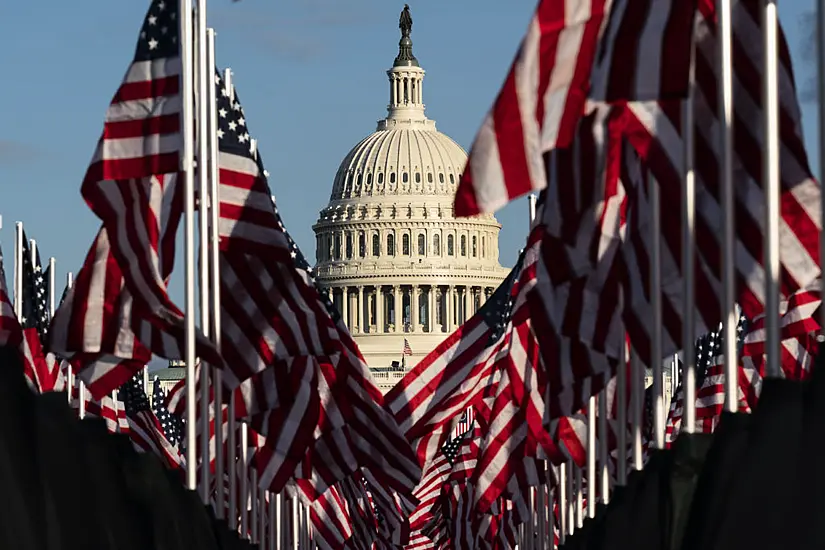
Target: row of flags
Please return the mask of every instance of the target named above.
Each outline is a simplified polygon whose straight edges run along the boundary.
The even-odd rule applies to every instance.
[[[235,86],[210,66],[216,99],[218,194],[214,205],[200,196],[199,210],[216,210],[218,242],[201,243],[201,254],[214,249],[218,255],[221,325],[197,334],[198,398],[211,416],[194,418],[207,445],[177,440],[181,425],[153,410],[137,378],[153,354],[170,359],[184,359],[185,316],[168,295],[178,226],[184,212],[184,127],[209,121],[185,119],[180,21],[177,2],[152,1],[130,66],[107,111],[105,127],[80,191],[102,224],[80,271],[50,323],[41,323],[37,306],[18,321],[3,288],[0,343],[20,348],[30,386],[38,392],[57,391],[68,367],[77,375],[80,410],[113,410],[113,425],[171,469],[200,468],[210,473],[208,492],[216,509],[243,517],[253,505],[223,489],[251,483],[254,505],[269,506],[283,495],[307,509],[313,544],[321,548],[511,548],[541,525],[549,535],[570,503],[559,495],[575,474],[582,502],[595,505],[598,481],[584,473],[597,450],[589,442],[594,419],[603,424],[596,442],[613,485],[625,479],[629,453],[637,470],[651,452],[655,395],[633,400],[641,389],[636,364],[653,368],[653,293],[662,305],[661,356],[696,348],[700,384],[696,393],[699,430],[713,430],[721,413],[724,388],[717,333],[683,342],[685,317],[694,319],[696,333],[707,333],[721,322],[721,192],[717,168],[722,155],[712,130],[720,125],[715,95],[720,77],[716,5],[711,1],[638,3],[627,0],[541,0],[503,86],[474,143],[454,201],[458,216],[491,212],[526,192],[541,192],[527,243],[511,273],[480,310],[413,367],[389,394],[382,397],[361,354],[326,293],[318,289],[313,270],[283,225]],[[764,266],[763,108],[760,4],[755,0],[733,1],[737,304],[744,319],[738,381],[740,408],[753,411],[765,377]],[[811,373],[819,294],[820,186],[808,169],[787,47],[780,34],[780,261],[782,373],[797,380]],[[696,203],[695,247],[682,250],[682,181],[688,168],[695,169]],[[695,316],[685,311],[683,252],[694,257]],[[661,285],[651,285],[652,226],[661,227]],[[686,393],[678,392],[668,416],[666,442],[676,441]],[[170,415],[180,415],[186,405],[184,380],[167,397]],[[181,445],[198,447],[198,464],[183,464]],[[668,209],[652,220],[654,189]],[[685,158],[687,139],[694,139],[695,159]],[[29,299],[39,296],[34,265]],[[209,373],[213,367],[221,371],[221,387]]]

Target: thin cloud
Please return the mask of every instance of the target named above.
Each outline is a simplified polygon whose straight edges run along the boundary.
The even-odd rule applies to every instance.
[[[0,138],[0,164],[9,165],[29,162],[41,156],[44,152],[31,145],[17,141],[4,139]]]
[[[245,38],[262,49],[280,58],[304,62],[322,57],[329,49],[326,30],[362,26],[376,20],[375,14],[365,8],[364,2],[354,2],[344,5],[336,3],[332,4],[327,0],[307,0],[301,4],[299,14],[285,17],[255,5],[241,9],[239,5],[226,7],[215,12],[213,16],[217,23],[216,27],[220,30],[242,33]]]

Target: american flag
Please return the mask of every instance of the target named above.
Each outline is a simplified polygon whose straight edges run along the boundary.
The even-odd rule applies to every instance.
[[[151,351],[162,357],[181,358],[184,338],[183,315],[168,296],[166,283],[173,266],[176,230],[182,216],[183,188],[178,179],[182,141],[180,79],[181,75],[178,2],[153,0],[145,17],[132,61],[107,111],[103,133],[80,189],[86,201],[103,223],[73,290],[55,317],[53,351],[72,360],[90,390],[98,397],[117,387],[145,365]],[[197,354],[219,366],[222,360],[212,345],[198,333]]]
[[[171,414],[166,406],[166,392],[162,389],[159,378],[155,377],[153,381],[152,410],[159,421],[164,434],[172,445],[178,445],[183,441],[184,433],[183,429],[184,423],[181,417]]]
[[[623,0],[575,0],[571,1],[541,0],[502,88],[475,139],[455,199],[455,214],[462,216],[494,211],[520,195],[545,188],[548,180],[542,155],[551,149],[569,146],[589,92],[597,99],[619,101],[680,97],[686,95],[691,23],[695,10],[693,3],[670,0],[652,3]],[[604,30],[605,18],[610,20]]]
[[[21,327],[14,310],[8,291],[5,272],[2,249],[0,249],[0,347],[10,347],[17,348],[23,340]]]
[[[441,343],[400,380],[385,396],[386,403],[408,440],[414,443],[420,464],[425,465],[433,459],[450,433],[448,423],[452,422],[488,389],[493,380],[498,355],[506,350],[513,304],[513,286],[516,282],[523,257],[520,256],[516,266],[478,312]]]
[[[409,342],[405,337],[402,355],[407,356],[411,356],[413,353]]]
[[[49,317],[47,289],[38,250],[33,259],[30,244],[24,232],[23,236],[22,295],[21,325],[24,339],[21,349],[26,377],[30,386],[37,392],[53,391],[60,384],[59,380],[61,375],[58,362],[53,354],[45,355],[44,350],[50,321]]]
[[[129,427],[129,434],[136,448],[143,452],[150,452],[156,455],[168,469],[182,469],[184,461],[179,449],[168,439],[159,420],[152,411],[148,398],[143,389],[143,380],[142,373],[138,373],[119,388],[118,395],[123,402]]]
[[[734,94],[733,131],[736,137],[733,151],[736,221],[736,267],[739,280],[737,300],[748,317],[756,317],[764,308],[764,283],[763,252],[765,199],[762,174],[763,130],[763,98],[759,84],[763,79],[763,41],[752,39],[762,32],[761,5],[757,0],[743,0],[732,5]],[[717,92],[719,79],[718,48],[715,9],[712,2],[701,2],[699,22],[696,27],[696,91],[694,105],[696,188],[696,301],[697,327],[715,327],[719,320],[721,308],[718,290],[721,286],[720,268],[722,223],[718,167],[722,163],[715,129],[721,124],[717,117]],[[780,118],[779,138],[780,142],[780,287],[784,299],[810,286],[821,274],[818,242],[822,224],[819,213],[821,187],[811,173],[802,138],[800,113],[787,44],[780,28],[778,45]],[[680,211],[684,160],[682,102],[631,102],[627,107],[625,132],[649,168],[661,191],[661,201],[674,211]],[[678,217],[662,215],[663,288],[675,289],[662,294],[665,332],[679,344],[681,328],[681,225]],[[649,305],[643,289],[639,289],[626,316],[644,333],[649,325]],[[649,228],[641,227],[637,238],[644,249],[649,246],[645,233]],[[667,355],[682,346],[678,345],[662,351]],[[639,217],[645,214],[644,206],[638,209]]]
[[[325,470],[324,483],[331,485],[353,472],[353,467],[366,467],[389,488],[409,497],[421,473],[401,432],[383,407],[383,397],[369,374],[369,369],[326,292],[319,291],[308,262],[286,230],[271,194],[261,156],[252,148],[247,123],[236,91],[227,89],[217,74],[219,135],[221,272],[224,343],[222,352],[238,382],[256,381],[243,389],[241,404],[246,406],[245,416],[251,416],[251,425],[267,437],[265,447],[255,454],[262,484],[277,492],[283,487],[307,452],[315,459],[338,468]],[[333,455],[330,446],[339,430],[348,433],[350,448],[337,448]],[[263,380],[279,380],[276,384],[262,384]],[[324,492],[317,485],[312,492]]]

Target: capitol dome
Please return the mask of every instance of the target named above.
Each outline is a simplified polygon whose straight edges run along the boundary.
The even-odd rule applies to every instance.
[[[375,132],[362,139],[345,157],[336,173],[329,202],[313,227],[316,234],[316,281],[329,293],[363,353],[380,387],[386,392],[410,368],[475,312],[509,272],[499,264],[498,236],[501,226],[490,213],[471,218],[454,218],[453,198],[468,154],[448,136],[436,130],[436,123],[425,115],[422,84],[425,73],[412,52],[410,12],[405,7],[400,24],[402,35],[393,67],[387,71],[390,88],[387,118],[379,121]]]

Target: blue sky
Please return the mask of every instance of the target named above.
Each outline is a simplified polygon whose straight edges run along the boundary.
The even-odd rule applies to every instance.
[[[368,0],[242,0],[210,0],[209,24],[217,30],[218,65],[232,68],[252,133],[259,141],[286,226],[309,258],[314,256],[314,239],[311,226],[326,203],[338,163],[355,143],[375,129],[376,120],[385,117],[388,89],[385,72],[396,54],[398,38],[397,20],[403,2]],[[0,36],[0,51],[15,52],[4,59],[4,84],[0,89],[0,104],[4,105],[0,138],[0,213],[4,217],[0,240],[10,258],[15,221],[24,221],[29,236],[38,240],[42,255],[57,257],[59,278],[78,269],[99,225],[80,197],[79,186],[102,127],[103,114],[129,63],[148,3],[144,0],[82,0],[82,11],[76,2],[44,0],[37,2],[12,2],[4,8],[4,28]],[[438,128],[467,148],[500,86],[534,8],[535,0],[409,0],[414,20],[414,51],[426,72],[424,91],[428,115],[437,121]],[[814,10],[813,0],[780,1],[780,16],[792,47],[798,84],[805,93],[815,66],[806,14]],[[501,264],[512,265],[527,233],[527,204],[523,198],[501,211]],[[816,170],[815,105],[805,103],[806,142]],[[180,276],[172,282],[173,298],[181,298]]]

